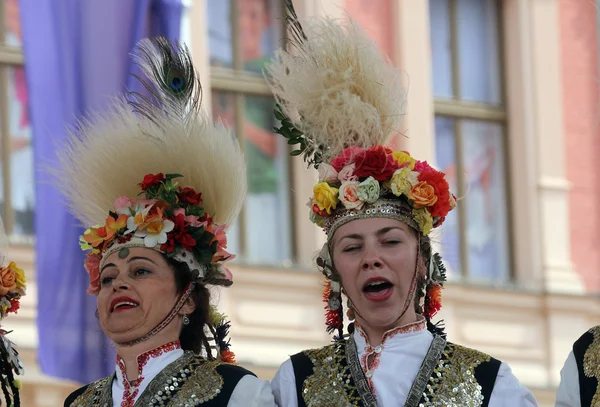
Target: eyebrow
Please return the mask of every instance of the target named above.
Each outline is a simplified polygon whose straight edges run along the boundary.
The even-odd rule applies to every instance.
[[[392,226],[388,227],[385,227],[381,229],[379,229],[376,233],[377,237],[385,234],[392,230],[399,230],[405,233],[406,233],[406,231],[400,227],[396,226]],[[346,235],[342,237],[338,240],[338,242],[342,241],[344,239],[364,239],[364,235],[362,234],[355,233],[355,234]]]
[[[128,264],[136,260],[145,260],[151,262],[151,263],[156,265],[156,263],[152,260],[150,258],[138,256],[132,256],[134,257],[130,257],[127,261]],[[103,270],[109,267],[115,267],[117,266],[113,263],[108,263],[104,265],[100,271],[100,275],[103,271]]]

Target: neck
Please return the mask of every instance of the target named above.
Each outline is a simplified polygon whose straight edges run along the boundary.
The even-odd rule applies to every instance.
[[[154,337],[148,340],[132,346],[121,346],[117,345],[116,348],[118,356],[124,361],[125,373],[127,380],[132,381],[137,379],[139,374],[138,369],[138,356],[150,351],[156,349],[165,344],[178,340],[178,338],[166,338]]]
[[[363,331],[366,335],[371,346],[379,346],[383,341],[385,333],[390,330],[413,323],[418,322],[420,319],[418,315],[413,311],[412,312],[408,312],[400,318],[393,324],[386,326],[373,326],[359,316],[358,315],[356,320]]]

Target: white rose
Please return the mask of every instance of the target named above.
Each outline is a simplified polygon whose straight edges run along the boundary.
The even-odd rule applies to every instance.
[[[368,177],[368,178],[358,185],[357,195],[360,200],[366,202],[370,204],[375,203],[379,199],[380,191],[380,187],[379,182],[372,177]]]
[[[354,163],[349,165],[342,168],[338,174],[338,178],[341,182],[352,181],[358,181],[358,177],[354,174],[355,169],[355,165]]]
[[[336,170],[331,165],[322,163],[321,165],[320,163],[318,170],[319,182],[333,182],[337,181],[338,177],[338,174]]]

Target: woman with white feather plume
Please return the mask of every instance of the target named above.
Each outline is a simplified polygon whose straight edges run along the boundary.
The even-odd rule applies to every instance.
[[[172,44],[164,38],[140,41],[133,55],[147,79],[138,78],[149,94],[130,93],[117,99],[110,111],[82,123],[59,155],[61,166],[56,171],[60,187],[79,221],[90,226],[80,239],[81,248],[88,252],[84,265],[91,281],[87,292],[97,296],[97,315],[104,333],[114,342],[118,354],[114,374],[78,389],[67,398],[64,406],[193,406],[268,407],[274,405],[269,385],[256,378],[253,373],[236,365],[226,337],[230,324],[210,304],[209,286],[230,286],[233,278],[224,264],[235,256],[227,252],[226,231],[238,214],[246,193],[245,161],[236,138],[221,125],[213,125],[201,109],[201,88],[187,47]]]
[[[441,307],[441,289],[445,279],[445,271],[439,255],[432,250],[429,235],[432,229],[441,225],[456,203],[443,174],[404,151],[395,151],[384,146],[388,137],[397,131],[404,111],[406,96],[401,77],[389,61],[381,57],[374,45],[353,22],[342,24],[330,19],[316,19],[301,27],[290,1],[286,1],[292,37],[292,50],[280,50],[265,74],[279,105],[274,115],[282,122],[278,132],[299,147],[292,155],[304,155],[304,160],[319,169],[319,179],[309,203],[311,221],[325,230],[327,241],[317,258],[317,265],[326,277],[324,295],[328,332],[337,332],[332,345],[298,353],[283,363],[272,383],[276,404],[281,407],[326,406],[394,407],[399,406],[537,406],[534,396],[522,386],[506,364],[484,353],[447,342],[441,324],[432,324],[431,319]],[[348,300],[349,335],[344,335],[342,293]]]

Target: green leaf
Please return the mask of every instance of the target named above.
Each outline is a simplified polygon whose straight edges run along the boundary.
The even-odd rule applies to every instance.
[[[274,112],[274,114],[277,119],[278,120],[282,121],[287,118],[286,117],[279,109],[276,109]]]
[[[293,156],[297,156],[301,154],[302,154],[302,150],[295,150],[291,152],[290,155]]]

